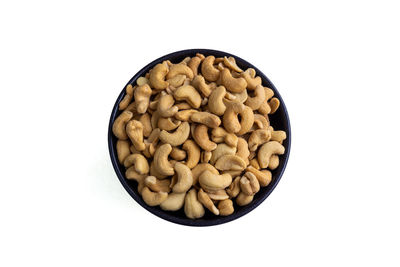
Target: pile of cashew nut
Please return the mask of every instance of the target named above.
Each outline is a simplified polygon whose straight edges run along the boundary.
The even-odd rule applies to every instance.
[[[119,104],[120,115],[115,119],[112,130],[117,139],[116,148],[119,162],[126,168],[126,179],[137,181],[138,191],[148,206],[158,206],[167,211],[177,211],[183,207],[187,217],[192,219],[201,218],[205,213],[204,207],[216,215],[227,216],[234,212],[234,200],[238,206],[249,205],[260,188],[268,185],[272,178],[271,171],[279,167],[279,155],[284,154],[285,149],[282,144],[286,137],[286,133],[271,127],[268,115],[275,113],[280,104],[272,89],[262,86],[262,80],[251,67],[244,71],[238,67],[233,57],[218,58],[197,54],[193,57],[187,57],[181,62],[174,64],[168,60],[158,64],[144,76],[137,79],[135,85],[129,84],[126,88],[126,94]]]

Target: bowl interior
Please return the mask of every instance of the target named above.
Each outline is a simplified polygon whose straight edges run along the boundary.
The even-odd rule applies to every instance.
[[[120,181],[129,194],[143,207],[154,214],[162,218],[175,223],[192,226],[205,226],[221,224],[238,218],[248,213],[264,201],[277,185],[284,171],[289,157],[291,134],[289,119],[285,105],[279,93],[269,79],[253,65],[238,57],[228,53],[220,51],[204,49],[191,49],[175,52],[162,57],[152,62],[139,71],[128,83],[134,83],[138,77],[143,76],[153,67],[157,64],[168,59],[173,63],[177,63],[189,56],[195,56],[196,53],[201,53],[206,56],[211,55],[218,57],[229,56],[233,56],[236,60],[238,66],[243,69],[252,68],[256,70],[258,76],[262,77],[262,85],[270,88],[274,91],[275,95],[280,101],[280,107],[274,114],[269,116],[271,124],[276,130],[284,130],[287,134],[287,138],[283,143],[285,150],[285,154],[280,157],[280,163],[278,168],[272,171],[272,182],[266,187],[261,187],[260,191],[255,195],[253,200],[249,205],[241,207],[234,204],[235,211],[232,215],[224,217],[220,216],[216,216],[207,210],[203,218],[195,220],[186,218],[183,208],[179,211],[174,212],[164,211],[159,207],[151,207],[144,203],[137,190],[137,182],[125,179],[125,169],[123,165],[119,164],[115,147],[116,147],[117,138],[112,133],[111,129],[113,123],[117,116],[121,113],[118,109],[118,104],[126,94],[124,88],[118,97],[111,114],[108,135],[109,150],[113,166]]]

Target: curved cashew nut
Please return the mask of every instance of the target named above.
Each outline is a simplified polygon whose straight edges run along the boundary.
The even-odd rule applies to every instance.
[[[205,211],[202,204],[198,201],[197,196],[196,189],[192,188],[186,195],[185,198],[184,211],[186,215],[188,218],[195,219],[200,218],[204,216]]]
[[[279,156],[276,155],[272,155],[270,159],[270,161],[268,167],[268,168],[272,170],[276,169],[279,165]]]
[[[249,172],[246,172],[244,176],[240,179],[240,187],[242,192],[248,195],[252,196],[256,194],[260,189],[260,185],[256,177],[253,173]]]
[[[203,124],[210,128],[214,128],[218,127],[221,123],[221,121],[219,117],[211,113],[207,112],[196,112],[198,113],[193,113],[190,118],[191,121],[194,122],[198,123]]]
[[[231,102],[227,107],[227,108],[223,116],[223,124],[226,130],[231,133],[235,133],[239,132],[241,127],[240,123],[238,119],[238,114],[244,111],[245,107],[245,105],[241,103],[237,102]]]
[[[207,194],[210,198],[210,199],[218,201],[221,200],[228,199],[229,197],[229,196],[226,192],[226,191],[222,189],[220,190],[209,192],[207,192]]]
[[[240,137],[239,136],[237,146],[237,150],[236,155],[241,158],[242,158],[246,165],[246,167],[249,163],[249,157],[250,153],[247,141],[244,139]]]
[[[215,174],[208,170],[206,170],[202,172],[202,173],[199,177],[199,181],[200,185],[204,190],[209,191],[215,191],[219,190],[224,189],[230,185],[232,181],[232,179],[231,175],[227,174],[223,174],[221,175]]]
[[[124,161],[124,166],[127,168],[133,165],[136,171],[140,174],[147,174],[149,171],[149,167],[147,159],[142,155],[140,154],[130,154]]]
[[[146,186],[154,192],[165,192],[169,193],[171,189],[170,188],[170,182],[172,182],[168,179],[160,180],[155,177],[156,176],[147,176],[144,180],[144,182],[145,186]]]
[[[143,133],[144,137],[148,137],[151,133],[152,131],[151,118],[149,113],[144,113],[146,114],[141,115],[139,121],[142,123],[143,127]]]
[[[241,117],[240,125],[240,129],[237,133],[237,135],[243,135],[247,133],[251,128],[254,123],[254,114],[253,110],[249,107],[245,105],[243,111],[239,113]]]
[[[212,86],[207,84],[205,81],[204,77],[200,75],[196,75],[192,82],[192,85],[206,97],[209,97],[212,91]]]
[[[192,135],[197,144],[203,149],[207,151],[211,151],[215,149],[217,146],[217,144],[211,141],[210,140],[208,134],[208,130],[207,126],[201,124],[197,126],[196,126],[194,131]]]
[[[173,146],[178,146],[182,144],[186,141],[189,136],[190,131],[190,127],[188,122],[184,122],[180,124],[180,125],[175,131],[174,133],[170,133],[164,130],[161,131],[159,138],[162,142],[167,143]]]
[[[126,125],[126,131],[132,143],[137,151],[143,151],[146,147],[143,140],[143,127],[142,123],[136,120],[130,120]]]
[[[177,75],[184,75],[190,79],[193,79],[194,75],[193,76],[193,71],[186,65],[181,63],[179,64],[174,64],[171,66],[170,67],[166,77],[168,79],[170,79],[176,76]]]
[[[153,88],[155,88],[157,90],[162,90],[167,88],[168,84],[169,83],[165,81],[166,76],[168,72],[168,67],[167,63],[163,62],[156,65],[150,72],[150,74],[149,81]]]
[[[208,163],[210,161],[212,154],[212,152],[210,151],[203,151],[202,150],[200,159],[202,163]]]
[[[197,145],[193,140],[186,140],[183,145],[182,148],[182,149],[186,151],[187,155],[188,155],[186,163],[186,166],[191,169],[195,167],[198,163],[200,159],[200,149]]]
[[[279,143],[280,142],[274,141],[270,141],[270,142],[263,144],[259,150],[258,155],[258,161],[261,168],[267,168],[269,164],[270,158],[273,155],[280,155],[284,154],[285,150],[284,146]]]
[[[239,206],[243,206],[247,205],[252,202],[252,201],[254,197],[255,196],[251,196],[244,194],[246,193],[240,192],[236,199],[236,202]]]
[[[232,200],[228,199],[224,200],[223,200],[218,203],[218,209],[221,216],[227,216],[233,214],[234,210],[233,204]]]
[[[126,129],[126,125],[129,120],[133,117],[133,113],[129,111],[123,111],[115,120],[113,124],[112,130],[114,135],[119,139],[122,140],[127,140],[128,138],[128,136],[125,129]]]
[[[269,105],[271,109],[270,114],[274,114],[276,112],[280,105],[280,102],[278,98],[275,97],[273,98],[269,101]]]
[[[167,199],[160,204],[161,209],[168,211],[176,211],[182,208],[184,204],[185,200],[186,192],[182,193],[175,193],[173,192],[169,194],[168,195]]]
[[[231,198],[233,198],[237,196],[240,192],[240,184],[239,184],[241,177],[239,176],[237,176],[229,186],[229,188],[225,190]]]
[[[213,166],[210,164],[206,163],[202,163],[197,165],[192,169],[193,183],[193,185],[196,185],[198,181],[200,175],[206,170],[210,171],[213,174],[218,175],[219,173],[217,169]]]
[[[176,115],[174,114],[178,112],[178,107],[174,106],[173,106],[175,101],[173,97],[174,96],[172,96],[168,94],[162,94],[158,102],[157,110],[161,117],[170,117]]]
[[[240,171],[245,169],[247,165],[246,164],[244,160],[240,157],[235,155],[226,155],[222,156],[216,161],[215,166],[218,170],[224,171],[227,170]]]
[[[197,108],[199,108],[201,104],[202,99],[200,95],[194,87],[190,85],[183,85],[174,91],[174,98],[179,101],[184,100],[189,103],[192,107]]]
[[[149,85],[148,84],[144,84],[141,86],[137,87],[135,91],[134,92],[134,96],[136,105],[136,109],[138,113],[142,114],[146,112],[149,105],[150,99],[150,97],[152,93],[152,91]]]
[[[251,108],[253,110],[258,110],[262,104],[265,100],[265,91],[263,86],[261,85],[259,85],[255,88],[254,93],[255,97],[248,97],[246,101],[245,100],[245,104]]]
[[[179,102],[181,103],[176,103],[178,104],[174,105],[178,107],[178,110],[186,110],[191,109],[191,106],[186,102]]]
[[[262,187],[266,186],[271,182],[272,178],[272,174],[270,171],[266,170],[266,172],[258,170],[252,166],[248,166],[246,169],[247,172],[250,172],[254,174]]]
[[[156,170],[162,175],[164,175],[169,176],[174,174],[174,169],[171,164],[168,160],[168,156],[172,150],[172,146],[170,144],[166,143],[157,148],[154,155],[154,162]]]
[[[170,131],[174,130],[181,125],[182,122],[180,120],[172,119],[170,118],[172,117],[166,118],[161,117],[158,121],[158,128],[161,130]]]
[[[267,101],[264,101],[261,105],[257,111],[263,115],[267,115],[271,112],[271,108]]]
[[[238,142],[238,138],[235,134],[231,133],[228,133],[224,128],[218,127],[212,130],[212,138],[211,138],[214,142],[219,143],[224,142],[228,145],[232,147],[236,147]]]
[[[241,74],[244,79],[245,79],[247,83],[247,88],[250,90],[254,90],[259,84],[260,86],[262,82],[261,77],[257,76],[256,78],[256,73],[254,69],[253,68],[249,68]]]
[[[225,105],[223,100],[226,93],[226,90],[224,86],[219,86],[214,90],[213,90],[209,98],[208,103],[208,107],[210,111],[211,112],[215,114],[220,116],[223,115],[226,109],[226,105]]]
[[[187,154],[185,150],[180,149],[177,147],[172,147],[172,150],[170,154],[170,157],[173,158],[173,159],[178,161],[183,160],[185,159]]]
[[[225,155],[235,155],[236,151],[236,147],[231,147],[224,143],[222,143],[217,145],[216,149],[212,151],[212,155],[210,161],[211,164],[215,164],[216,161],[221,157]]]
[[[267,129],[259,129],[252,132],[248,140],[248,146],[250,149],[250,151],[255,151],[259,148],[257,147],[271,140],[271,132]]]
[[[274,129],[271,133],[271,139],[272,141],[276,141],[282,144],[282,143],[286,138],[286,132],[284,131],[274,131]]]
[[[138,182],[139,184],[142,183],[146,176],[145,174],[140,174],[137,172],[136,171],[134,166],[131,167],[130,167],[125,171],[125,175],[126,179],[130,180],[134,180]]]
[[[150,174],[151,176],[155,176],[158,179],[162,179],[160,180],[167,178],[168,175],[161,174],[158,170],[155,164],[154,159],[150,164]]]
[[[130,142],[125,140],[118,140],[116,144],[116,147],[118,159],[121,164],[123,163],[126,157],[130,155]]]
[[[220,71],[216,68],[213,66],[215,59],[215,57],[213,56],[207,56],[203,61],[201,65],[201,71],[205,79],[211,82],[213,82],[217,81],[220,75]]]
[[[175,114],[175,118],[181,121],[189,121],[190,118],[192,114],[197,113],[198,111],[194,109],[186,109],[184,110],[179,111]]]
[[[227,90],[233,93],[239,93],[245,90],[247,85],[246,80],[243,78],[234,78],[231,73],[228,69],[223,69],[221,72],[221,78],[220,76],[221,82],[221,84],[225,86]]]
[[[234,100],[241,103],[246,103],[244,102],[248,99],[248,95],[247,90],[245,90],[239,93],[234,93],[231,95],[235,97]]]
[[[254,114],[254,123],[251,129],[251,130],[262,129],[268,129],[268,128],[270,125],[268,117],[265,116],[261,114]]]
[[[190,169],[184,164],[179,162],[177,162],[174,167],[175,171],[177,174],[177,180],[176,184],[172,187],[173,192],[178,193],[182,193],[188,191],[192,185],[193,181],[192,173]]]
[[[198,200],[209,210],[216,215],[219,215],[219,211],[215,206],[211,199],[210,198],[203,190],[204,189],[199,189],[198,194]]]
[[[145,203],[150,206],[155,206],[159,205],[167,199],[168,195],[168,193],[164,192],[152,192],[146,185],[142,190],[142,197]]]
[[[167,80],[167,81],[169,84],[169,86],[171,86],[175,88],[180,87],[178,86],[182,86],[186,79],[186,76],[182,74],[178,74],[180,75],[177,75],[172,78]]]
[[[192,71],[194,75],[197,75],[198,73],[198,68],[201,62],[204,58],[204,55],[201,59],[201,57],[196,55],[196,56],[191,58],[187,64],[188,66]]]
[[[244,71],[237,66],[237,65],[234,57],[229,57],[228,59],[225,55],[224,57],[223,60],[224,65],[226,66],[232,70],[240,73]]]
[[[131,101],[133,97],[133,88],[131,84],[129,84],[128,86],[127,84],[126,90],[127,92],[123,99],[120,101],[119,106],[119,110],[125,110],[127,108]],[[128,93],[129,90],[132,93]]]
[[[250,160],[249,165],[253,167],[258,170],[260,170],[260,167],[257,159],[254,158]]]

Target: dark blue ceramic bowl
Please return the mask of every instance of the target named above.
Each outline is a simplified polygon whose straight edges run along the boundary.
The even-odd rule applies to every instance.
[[[108,142],[110,155],[113,166],[118,177],[123,186],[133,199],[150,212],[157,216],[174,223],[191,226],[208,226],[222,224],[236,219],[250,212],[263,202],[267,198],[277,185],[285,169],[289,157],[291,140],[291,132],[288,113],[283,100],[275,87],[269,79],[257,68],[248,62],[235,55],[220,51],[205,49],[190,49],[172,53],[159,58],[150,63],[133,76],[128,83],[134,84],[138,77],[144,76],[147,72],[157,64],[165,60],[169,60],[174,63],[179,62],[188,56],[192,57],[197,53],[201,53],[206,56],[213,55],[216,57],[233,56],[236,60],[238,66],[243,69],[252,68],[256,70],[258,76],[262,77],[262,84],[270,88],[274,91],[275,95],[280,101],[280,107],[274,114],[270,116],[271,125],[277,130],[284,130],[287,134],[287,138],[283,143],[285,150],[285,154],[280,157],[280,166],[272,172],[272,182],[266,187],[262,187],[258,193],[254,196],[254,200],[248,205],[242,207],[235,205],[235,211],[232,215],[224,217],[222,216],[216,216],[207,210],[203,218],[194,220],[187,218],[183,212],[183,208],[179,211],[174,212],[164,211],[159,207],[151,207],[145,204],[137,190],[137,182],[125,179],[125,169],[123,165],[119,164],[116,149],[116,138],[112,133],[112,125],[117,116],[121,113],[118,109],[119,103],[125,95],[125,85],[123,88],[116,101],[111,113],[108,132]]]

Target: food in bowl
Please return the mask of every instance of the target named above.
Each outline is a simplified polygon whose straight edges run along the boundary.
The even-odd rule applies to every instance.
[[[234,202],[241,207],[250,204],[260,188],[270,185],[272,177],[271,171],[279,167],[279,156],[285,153],[283,142],[286,138],[286,132],[274,129],[270,124],[268,115],[274,113],[281,106],[272,89],[263,86],[261,79],[252,68],[243,70],[237,66],[234,57],[217,57],[198,54],[193,57],[187,57],[183,61],[173,63],[167,60],[154,66],[146,75],[127,85],[125,97],[119,103],[120,114],[113,123],[112,132],[118,139],[116,146],[118,161],[126,168],[125,179],[137,181],[138,192],[148,206],[158,206],[165,211],[177,211],[183,208],[185,214],[188,218],[195,219],[203,217],[206,209],[216,215],[227,216],[234,213]]]

